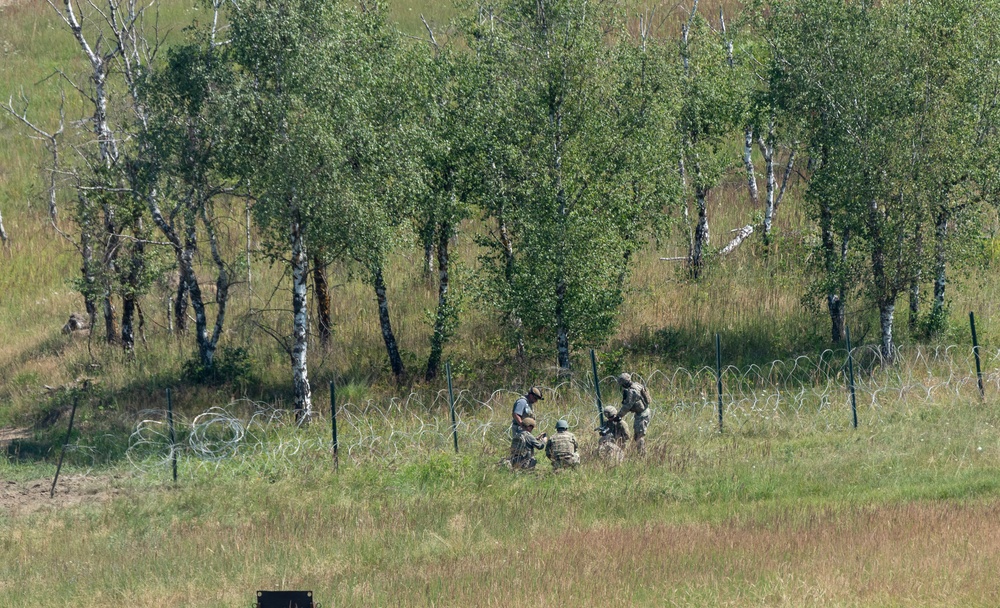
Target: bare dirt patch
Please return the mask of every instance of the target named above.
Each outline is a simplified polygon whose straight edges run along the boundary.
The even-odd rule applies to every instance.
[[[25,427],[21,428],[0,428],[0,451],[6,448],[12,441],[29,438],[31,435],[29,427]],[[0,0],[0,5],[1,5],[4,0]]]
[[[121,493],[120,480],[117,476],[60,475],[54,496],[50,498],[52,478],[20,482],[16,481],[0,480],[0,511],[9,515],[23,515],[45,510],[58,509],[88,504],[99,504],[110,500]]]

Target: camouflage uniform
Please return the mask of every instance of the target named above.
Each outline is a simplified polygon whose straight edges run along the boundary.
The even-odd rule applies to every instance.
[[[627,374],[622,374],[619,378],[619,383],[622,388],[622,405],[618,413],[619,417],[623,417],[630,412],[634,413],[633,424],[634,438],[639,449],[643,451],[645,447],[645,435],[649,425],[651,414],[651,408],[647,405],[642,396],[644,388],[641,384],[631,381],[631,377]]]
[[[519,427],[514,433],[511,444],[510,461],[512,468],[517,469],[532,469],[536,466],[537,461],[534,457],[534,450],[545,448],[545,444],[541,441],[537,439],[527,430]]]
[[[564,467],[574,467],[580,464],[580,459],[578,449],[578,444],[574,434],[568,431],[561,431],[556,433],[553,437],[549,439],[545,447],[545,452],[552,464],[554,470]]]
[[[621,462],[624,458],[624,448],[626,447],[629,437],[625,424],[619,419],[617,421],[613,420],[618,414],[617,410],[610,406],[604,408],[605,425],[602,429],[603,433],[600,438],[598,450],[601,458],[607,460],[614,462]]]

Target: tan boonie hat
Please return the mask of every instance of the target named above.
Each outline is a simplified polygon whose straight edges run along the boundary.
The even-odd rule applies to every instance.
[[[530,417],[527,417],[522,419],[521,426],[524,427],[535,427],[536,423],[534,419]]]
[[[541,391],[538,387],[533,387],[528,391],[528,395],[533,395],[537,400],[543,400],[544,398]]]

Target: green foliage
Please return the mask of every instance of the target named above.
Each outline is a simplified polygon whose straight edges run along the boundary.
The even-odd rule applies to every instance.
[[[243,386],[257,382],[257,365],[247,348],[223,346],[219,350],[212,365],[206,367],[198,356],[182,363],[182,377],[187,382],[211,386],[217,386],[227,384]]]
[[[989,187],[996,169],[992,161],[997,118],[992,102],[996,92],[983,82],[995,82],[1000,74],[995,62],[985,67],[995,53],[994,30],[977,25],[998,9],[991,3],[964,2],[872,5],[795,0],[773,3],[770,19],[779,61],[772,86],[786,109],[804,119],[812,155],[818,162],[809,187],[808,199],[824,231],[823,254],[817,257],[826,272],[821,290],[831,294],[834,285],[850,285],[881,314],[883,354],[890,360],[893,356],[892,313],[897,297],[927,273],[943,280],[949,257],[969,233],[954,227],[972,227],[963,217],[974,200]],[[839,235],[846,254],[835,260],[830,235]],[[942,301],[938,300],[931,315],[940,318]]]
[[[528,343],[556,343],[560,367],[569,368],[570,347],[600,343],[615,329],[631,256],[646,239],[660,232],[662,209],[676,200],[677,188],[664,167],[671,166],[668,136],[664,136],[661,120],[670,115],[672,100],[662,49],[628,38],[623,24],[607,6],[569,0],[550,3],[542,7],[516,0],[489,7],[503,18],[487,21],[484,15],[466,24],[466,33],[484,83],[479,100],[483,158],[486,162],[480,200],[496,233],[480,241],[488,249],[481,259],[486,273],[481,288],[483,296]],[[618,33],[621,39],[608,44],[606,32]]]

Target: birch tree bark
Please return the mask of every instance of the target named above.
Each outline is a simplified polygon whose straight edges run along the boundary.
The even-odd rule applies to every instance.
[[[139,292],[129,287],[140,285],[145,267],[145,244],[143,238],[137,238],[130,246],[130,254],[128,262],[128,273],[125,287],[122,293],[122,324],[121,343],[126,353],[133,353],[135,346],[134,318],[137,312]],[[141,218],[136,220],[136,224],[134,228],[134,234],[143,235],[142,223]]]
[[[107,77],[115,59],[125,50],[114,44],[102,54],[92,46],[86,36],[75,5],[72,0],[64,0],[62,9],[50,2],[52,7],[69,28],[77,43],[90,65],[90,79],[94,87],[90,100],[93,106],[92,127],[96,139],[99,166],[109,169],[118,157],[117,140],[110,127],[107,111],[108,105]],[[106,341],[113,344],[117,339],[117,332],[115,312],[111,298],[110,275],[114,274],[114,262],[117,255],[118,236],[115,230],[113,212],[107,204],[101,206],[104,216],[105,237],[97,240],[89,231],[93,228],[91,202],[88,196],[82,193],[78,198],[81,206],[79,226],[81,247],[84,257],[84,285],[91,285],[96,291],[84,296],[86,301],[100,293],[105,324]],[[102,244],[100,279],[95,271],[93,249],[95,241]],[[88,312],[93,309],[96,317],[96,303],[85,301]]]
[[[833,288],[828,283],[826,291],[826,301],[831,323],[831,338],[834,343],[842,343],[845,338],[845,322],[843,276],[844,272],[843,267],[838,265],[833,222],[833,214],[829,200],[824,200],[821,204],[820,227],[825,272],[828,280],[838,284],[839,288]],[[847,240],[846,235],[842,241],[841,254],[841,261],[846,257],[847,247]]]
[[[328,348],[332,333],[331,308],[330,293],[326,275],[325,265],[319,255],[313,255],[313,280],[318,320],[320,343],[323,348]]]
[[[291,245],[292,294],[293,326],[291,356],[293,379],[293,404],[298,422],[308,422],[312,416],[311,390],[308,378],[307,347],[308,339],[307,284],[309,260],[304,239],[303,228],[299,220],[293,220],[290,227]]]
[[[2,210],[0,210],[0,241],[5,248],[9,245],[9,238],[5,228],[3,222]]]
[[[376,295],[381,332],[392,371],[397,381],[402,382],[405,377],[405,368],[399,352],[397,341],[393,331],[390,317],[386,286],[381,263],[377,263],[372,271],[373,284]]]
[[[146,116],[140,91],[148,65],[157,52],[161,40],[158,36],[146,37],[145,15],[153,5],[134,0],[101,0],[82,8],[77,0],[62,0],[61,7],[51,0],[49,4],[67,27],[88,64],[89,87],[82,87],[65,77],[80,93],[86,106],[93,108],[91,122],[95,155],[84,146],[79,146],[84,158],[75,171],[78,204],[76,222],[80,234],[77,243],[82,256],[86,306],[96,314],[96,300],[100,298],[108,344],[118,341],[118,320],[113,298],[120,293],[122,301],[122,342],[127,351],[134,347],[134,315],[139,311],[137,301],[146,287],[146,237],[136,211],[145,185],[136,181],[139,177],[134,160],[127,157],[134,148],[134,141],[145,125]],[[53,225],[58,231],[55,189],[59,160],[58,136],[62,129],[62,121],[59,130],[51,134],[40,132],[52,157],[53,170],[49,180],[49,214]],[[123,241],[125,229],[134,233]]]
[[[743,160],[747,178],[748,189],[751,205],[756,209],[759,205],[759,193],[756,175],[752,157],[754,138],[754,131],[752,126],[749,125],[745,127],[744,136]]]
[[[430,381],[436,377],[442,356],[444,345],[452,330],[450,326],[452,319],[453,313],[450,309],[449,296],[449,282],[450,258],[449,245],[452,232],[452,227],[447,223],[443,223],[438,230],[437,256],[439,281],[437,312],[431,342],[431,347],[425,374],[425,380]]]
[[[704,264],[704,250],[710,242],[707,207],[708,188],[695,184],[695,195],[697,214],[697,221],[695,227],[692,248],[690,255],[690,262],[691,276],[694,280],[700,278]]]
[[[947,315],[947,307],[945,299],[945,294],[947,282],[947,242],[950,217],[949,208],[945,204],[939,206],[935,214],[934,267],[933,299],[928,328],[931,334],[938,332],[944,325]]]
[[[908,302],[909,306],[908,329],[911,335],[917,333],[919,325],[921,290],[921,283],[923,276],[923,264],[918,261],[914,266],[914,270],[908,288]],[[918,220],[914,228],[914,243],[915,255],[917,259],[922,261],[923,257],[923,222]]]
[[[515,274],[514,270],[515,260],[513,245],[506,221],[503,202],[497,206],[496,214],[499,239],[503,256],[505,281],[508,286],[513,286]],[[525,345],[523,331],[523,322],[513,309],[507,314],[507,322],[512,333],[518,358],[523,359],[525,355]]]
[[[877,201],[870,201],[869,206],[868,221],[869,243],[873,284],[872,286],[880,321],[880,353],[884,366],[895,362],[896,350],[893,333],[894,312],[898,291],[886,266],[887,260],[887,244],[884,237],[883,225],[885,220],[884,213]]]

